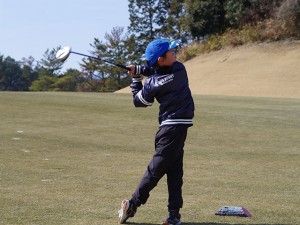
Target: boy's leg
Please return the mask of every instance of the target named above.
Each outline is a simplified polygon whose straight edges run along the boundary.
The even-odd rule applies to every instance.
[[[155,153],[152,160],[149,164],[145,173],[139,185],[133,195],[131,200],[138,206],[145,204],[149,196],[150,191],[156,186],[158,182],[167,172],[176,160],[181,154],[180,150],[182,146],[182,138],[179,137],[182,136],[181,132],[178,127],[174,126],[165,126],[160,128],[156,135],[155,144]]]
[[[142,205],[140,204],[145,204],[148,198],[149,198],[150,192],[153,188],[157,186],[158,181],[163,177],[166,172],[168,165],[167,159],[165,157],[155,153],[151,161],[148,166],[146,171],[137,188],[132,196],[132,201],[138,206]]]
[[[178,160],[170,169],[167,173],[167,177],[169,196],[169,201],[168,208],[169,214],[167,218],[163,221],[163,225],[177,225],[181,224],[181,216],[179,212],[179,211],[182,207],[183,203],[182,192],[182,188],[183,180],[182,182],[183,172],[183,168],[182,170],[183,162],[183,149],[182,151],[182,155]]]
[[[184,144],[186,139],[187,133],[187,127],[182,126],[181,128],[180,126],[180,133],[177,138],[178,140],[177,152],[179,153],[177,156],[176,160],[169,169],[167,173],[167,178],[169,197],[168,203],[168,207],[170,214],[179,213],[180,208],[182,208],[183,202],[182,194],[183,176],[183,168]]]
[[[174,211],[178,211],[179,213],[179,209],[182,208],[183,202],[182,194],[183,176],[183,152],[182,150],[182,155],[178,160],[167,173],[167,180],[169,197],[168,202],[168,206],[169,212]]]

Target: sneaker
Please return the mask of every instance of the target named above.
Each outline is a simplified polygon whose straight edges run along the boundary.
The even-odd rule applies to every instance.
[[[164,220],[162,224],[163,225],[180,225],[181,223],[181,219],[180,221],[181,216],[178,212],[176,215],[169,215],[169,217]]]
[[[134,217],[134,216],[136,212],[137,208],[131,201],[124,199],[121,204],[121,208],[118,212],[119,222],[121,224],[125,223],[128,218],[130,217]]]

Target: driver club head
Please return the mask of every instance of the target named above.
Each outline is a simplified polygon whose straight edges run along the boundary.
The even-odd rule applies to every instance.
[[[69,56],[71,52],[71,47],[67,46],[65,47],[64,47],[57,51],[56,55],[56,59],[62,62],[64,62]]]
[[[71,52],[71,47],[67,46],[66,46],[57,51],[56,55],[56,59],[61,62],[63,62],[69,57],[70,53],[76,54],[79,55],[93,59],[100,61],[105,62],[123,69],[129,71],[130,71],[130,68],[129,68],[124,65],[119,64],[111,61],[96,57],[80,53],[72,51]]]

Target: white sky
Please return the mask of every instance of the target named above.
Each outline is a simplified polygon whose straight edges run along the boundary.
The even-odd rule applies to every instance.
[[[95,37],[103,41],[105,33],[110,33],[113,27],[117,26],[127,28],[130,24],[129,19],[128,4],[128,0],[86,0],[82,1],[66,0],[0,0],[0,55],[9,56],[18,61],[25,57],[33,56],[38,61],[42,58],[45,51],[60,46],[71,46],[74,51],[88,54],[92,49],[89,45],[93,43]],[[83,57],[72,54],[68,59],[64,65],[63,70],[70,68],[75,68],[80,69],[78,64]]]

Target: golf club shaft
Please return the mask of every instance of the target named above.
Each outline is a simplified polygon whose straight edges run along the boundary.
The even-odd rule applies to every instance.
[[[128,71],[132,70],[131,69],[123,65],[119,64],[106,60],[92,56],[76,52],[72,51],[69,53],[71,53],[83,56],[94,59],[96,60],[105,62],[113,65],[126,70]]]

